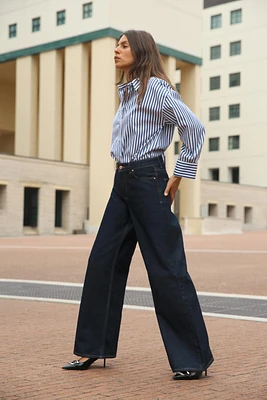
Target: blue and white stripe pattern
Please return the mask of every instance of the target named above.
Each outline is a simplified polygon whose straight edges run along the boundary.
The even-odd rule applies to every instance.
[[[166,81],[152,76],[149,80],[146,92],[139,108],[137,104],[138,92],[140,85],[139,79],[135,79],[131,82],[120,85],[118,89],[121,102],[115,117],[113,127],[111,150],[111,155],[117,162],[124,163],[152,158],[162,155],[171,142],[173,137],[175,125],[177,126],[180,137],[183,143],[181,149],[174,171],[174,175],[194,179],[196,175],[197,165],[204,139],[205,134],[205,130],[202,124],[194,114],[182,101],[178,93],[172,89]],[[125,91],[128,90],[128,99],[125,101]]]

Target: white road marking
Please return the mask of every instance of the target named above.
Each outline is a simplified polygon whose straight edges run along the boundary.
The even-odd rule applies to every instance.
[[[27,280],[13,279],[0,279],[0,282],[20,283],[22,283],[38,284],[43,285],[51,285],[64,286],[83,287],[83,284],[81,283],[64,282],[50,281],[32,280]]]
[[[32,301],[45,302],[60,303],[75,304],[79,304],[80,302],[76,300],[69,300],[48,298],[36,297],[23,296],[7,295],[0,295],[0,298],[5,299],[24,300]]]
[[[81,302],[74,300],[64,300],[60,299],[42,298],[22,296],[18,296],[0,295],[0,299],[23,300],[44,302],[69,304],[73,304],[77,305]],[[235,315],[210,313],[203,312],[203,316],[207,317],[220,318],[249,321],[256,322],[262,322],[266,323],[267,322],[267,318],[252,317]],[[154,311],[154,307],[135,306],[131,305],[124,305],[123,307],[124,309],[128,309],[142,311]]]
[[[252,250],[230,249],[226,250],[228,249],[186,249],[186,253],[190,252],[193,253],[220,253],[243,254],[267,254],[267,250]]]
[[[24,250],[22,249],[31,250],[85,250],[89,251],[90,249],[90,247],[80,246],[50,246],[46,245],[40,246],[32,246],[24,245],[26,246],[20,245],[0,245],[0,250],[10,249],[17,250]]]
[[[204,312],[203,311],[203,315],[207,317],[224,318],[228,319],[241,320],[259,322],[267,322],[267,318],[259,317],[254,317],[244,316],[225,314],[220,314]]]
[[[88,244],[88,246],[53,246],[45,245],[41,246],[17,245],[0,245],[0,250],[10,249],[17,250],[86,250],[89,252],[91,248]],[[246,254],[267,254],[267,250],[253,250],[231,249],[186,249],[186,253],[213,253]]]

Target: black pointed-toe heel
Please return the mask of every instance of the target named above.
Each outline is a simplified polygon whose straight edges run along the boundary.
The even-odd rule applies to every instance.
[[[82,362],[79,360],[75,360],[62,367],[62,369],[69,370],[85,370],[89,368],[98,358],[89,358],[89,359],[83,362]],[[106,367],[106,359],[104,359],[104,367]]]
[[[207,370],[203,371],[182,371],[176,372],[172,379],[177,380],[195,380],[200,379],[203,373],[204,372],[205,372],[205,376],[207,376]]]

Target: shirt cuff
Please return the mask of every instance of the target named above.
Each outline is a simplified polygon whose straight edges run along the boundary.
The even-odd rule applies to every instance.
[[[177,176],[185,178],[195,179],[197,171],[197,168],[198,164],[196,163],[192,163],[184,161],[178,160],[175,166],[174,173],[175,176]]]

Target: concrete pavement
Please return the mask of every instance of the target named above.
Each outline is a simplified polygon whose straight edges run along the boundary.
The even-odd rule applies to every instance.
[[[72,353],[78,305],[0,298],[0,316],[1,320],[0,343],[1,355],[0,400],[26,399],[49,400],[79,399],[146,400],[169,400],[174,399],[189,400],[267,400],[267,352],[266,348],[267,324],[263,322],[223,318],[205,317],[215,361],[209,369],[207,378],[190,382],[176,382],[171,379],[172,375],[162,343],[154,312],[129,308],[124,311],[117,359],[108,360],[105,370],[100,360],[87,371],[63,371],[60,366],[75,358]],[[267,296],[267,232],[254,232],[239,235],[187,236],[185,240],[189,270],[198,291]],[[0,238],[0,278],[7,279],[70,282],[82,283],[88,255],[94,236],[76,236]],[[139,250],[136,250],[127,285],[133,287],[149,287],[146,274]]]

